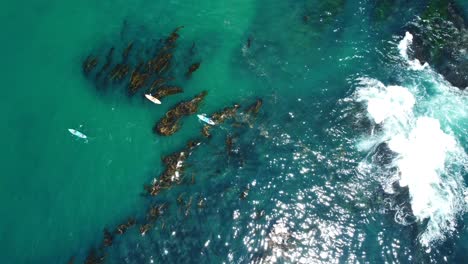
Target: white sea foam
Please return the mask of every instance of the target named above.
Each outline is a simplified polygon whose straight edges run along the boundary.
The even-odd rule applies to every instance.
[[[369,88],[367,89],[362,89],[357,91],[357,102],[366,102],[369,117],[377,124],[381,124],[385,120],[391,120],[396,122],[400,122],[409,119],[408,115],[411,115],[413,106],[415,103],[415,99],[411,92],[409,92],[406,88],[399,86],[389,86],[387,87],[382,83],[376,80],[365,78],[360,78],[360,84]]]
[[[398,47],[400,54],[401,57],[406,60],[406,61],[412,70],[422,70],[429,66],[428,65],[427,63],[421,64],[421,62],[417,59],[410,60],[409,58],[408,51],[413,41],[413,36],[410,32],[406,32],[404,38],[399,42]]]
[[[419,225],[427,219],[427,225],[419,237],[420,243],[428,248],[434,243],[442,240],[455,229],[458,216],[467,210],[467,192],[463,179],[468,167],[468,157],[457,139],[465,139],[468,114],[468,101],[466,93],[452,87],[426,64],[421,66],[418,60],[411,61],[408,57],[408,50],[412,42],[412,36],[408,31],[398,46],[401,57],[409,63],[401,70],[420,70],[417,76],[412,75],[404,86],[385,85],[380,81],[369,78],[360,78],[353,100],[366,106],[367,116],[378,128],[376,132],[360,140],[358,145],[362,151],[369,151],[371,155],[376,155],[377,147],[384,142],[393,153],[391,164],[372,164],[372,159],[363,161],[358,169],[362,172],[371,174],[380,181],[385,191],[392,192],[392,184],[396,181],[403,187],[408,186],[412,211]],[[376,170],[369,169],[381,166]]]
[[[418,103],[409,89],[401,86],[386,86],[374,79],[362,78],[360,82],[360,87],[355,94],[355,100],[366,105],[369,118],[376,124],[380,125],[381,129],[378,133],[363,140],[364,144],[371,142],[376,146],[382,143],[387,143],[390,150],[396,153],[390,166],[399,169],[392,175],[380,180],[387,191],[392,182],[398,181],[400,186],[407,186],[409,190],[412,210],[420,224],[424,219],[429,219],[426,229],[420,236],[420,241],[423,245],[428,246],[435,241],[443,239],[445,235],[455,229],[457,215],[464,211],[466,206],[464,195],[465,189],[461,169],[466,168],[467,160],[466,155],[454,136],[442,130],[439,120],[432,117],[419,114],[414,108]],[[380,166],[376,164],[368,164],[365,166]]]

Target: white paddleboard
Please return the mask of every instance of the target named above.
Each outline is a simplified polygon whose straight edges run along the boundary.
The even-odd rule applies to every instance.
[[[87,139],[87,136],[81,132],[74,129],[68,129],[68,130],[71,134],[80,138]]]
[[[156,104],[161,104],[161,101],[154,97],[150,94],[145,94],[145,97],[152,102]]]
[[[212,120],[204,115],[200,114],[198,114],[197,117],[202,121],[210,125],[214,125],[213,126],[217,124]]]

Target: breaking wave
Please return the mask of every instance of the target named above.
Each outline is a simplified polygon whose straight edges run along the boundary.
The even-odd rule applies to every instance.
[[[408,50],[413,42],[413,37],[412,33],[406,32],[404,37],[399,43],[398,47],[400,55],[400,56],[406,60],[411,70],[422,70],[430,66],[426,63],[422,64],[421,63],[418,59],[409,60]]]
[[[403,70],[418,70],[417,76],[412,75],[401,85],[386,85],[378,80],[370,78],[359,78],[357,91],[353,94],[353,100],[365,106],[368,120],[374,125],[371,133],[358,141],[358,148],[362,151],[367,151],[370,155],[358,166],[358,172],[372,176],[380,182],[387,193],[393,193],[396,188],[408,187],[409,199],[413,215],[423,230],[419,237],[419,242],[429,250],[431,245],[444,239],[455,230],[459,215],[466,211],[467,205],[465,197],[466,191],[463,176],[467,174],[468,158],[461,144],[465,140],[466,132],[462,124],[466,124],[467,100],[466,93],[451,86],[426,64],[422,65],[419,61],[409,59],[408,50],[412,42],[412,35],[408,32],[397,46],[405,65]],[[375,158],[377,155],[391,157],[385,162]],[[397,222],[404,223],[403,219]]]

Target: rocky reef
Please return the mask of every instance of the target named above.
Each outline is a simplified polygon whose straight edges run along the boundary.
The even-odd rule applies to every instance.
[[[192,185],[196,184],[194,174],[187,173],[187,168],[190,166],[187,161],[198,147],[202,144],[209,141],[201,137],[197,137],[197,139],[187,141],[183,148],[164,156],[162,159],[164,170],[148,184],[144,185],[144,197],[150,199],[150,205],[146,208],[144,217],[130,217],[123,221],[114,228],[110,229],[104,228],[102,241],[95,247],[90,248],[86,257],[84,263],[91,264],[105,263],[108,256],[107,249],[119,243],[120,238],[136,226],[138,228],[133,231],[143,236],[157,228],[156,223],[160,222],[161,226],[160,230],[164,230],[166,224],[165,215],[169,210],[171,203],[154,200],[166,191],[181,185]],[[230,158],[238,151],[234,149],[238,136],[232,134],[237,128],[241,127],[245,128],[252,127],[252,124],[258,115],[263,104],[263,99],[257,99],[240,112],[240,104],[235,104],[225,107],[209,116],[215,124],[211,126],[204,126],[208,134],[211,129],[219,128],[224,123],[233,120],[228,129],[230,130],[225,139],[225,155]],[[185,116],[196,113],[197,109],[208,92],[203,91],[190,100],[181,102],[167,112],[155,128],[160,134],[165,134],[169,135],[178,130],[180,119]],[[202,195],[195,198],[191,196],[185,201],[183,192],[177,198],[176,203],[181,213],[184,217],[189,217],[192,206],[196,204],[196,208],[201,209],[205,207],[205,201]],[[239,193],[239,200],[245,200],[249,194],[250,185],[248,185]],[[71,257],[69,263],[75,263],[75,257]]]
[[[235,104],[231,107],[226,107],[223,109],[214,113],[210,116],[210,119],[217,125],[222,123],[226,121],[226,120],[234,117],[237,111],[240,107],[240,105],[236,104]],[[210,125],[205,125],[202,129],[202,135],[207,138],[211,136],[210,133],[210,129],[213,127]]]
[[[177,47],[176,43],[179,38],[179,31],[184,27],[177,27],[165,39],[160,39],[154,47],[141,47],[137,40],[124,43],[114,43],[112,47],[108,47],[100,54],[95,51],[88,55],[82,62],[82,71],[86,78],[93,82],[98,89],[116,88],[124,88],[129,98],[141,93],[148,94],[158,99],[185,92],[180,86],[169,83],[184,78],[187,82],[200,67],[201,60],[191,61],[184,72],[174,71],[174,53]],[[179,185],[186,184],[195,184],[195,178],[194,174],[186,178],[187,160],[199,145],[206,139],[200,136],[198,140],[189,140],[183,148],[162,158],[164,170],[148,184],[144,186],[144,195],[150,202],[149,207],[145,206],[145,217],[130,217],[111,229],[104,228],[101,240],[93,247],[88,250],[84,263],[91,264],[104,263],[107,258],[107,249],[119,243],[120,238],[128,232],[137,232],[143,236],[152,230],[156,228],[156,221],[162,221],[161,231],[165,226],[164,214],[170,208],[170,203],[160,201],[160,194]],[[225,107],[211,115],[212,124],[203,126],[202,135],[210,138],[210,130],[218,128],[227,129],[220,126],[231,120],[235,120],[228,129],[230,131],[225,139],[225,155],[232,157],[235,152],[234,148],[238,137],[231,134],[232,130],[240,127],[244,128],[251,127],[264,102],[259,98],[240,113],[240,104]],[[180,129],[182,119],[197,112],[208,92],[204,91],[196,95],[190,100],[180,101],[166,112],[153,128],[153,131],[161,136],[171,136]],[[200,194],[197,199],[190,196],[186,201],[181,193],[177,199],[177,204],[187,218],[194,203],[200,209],[205,207],[204,200]],[[251,186],[247,186],[240,195],[240,199],[246,199]],[[195,42],[190,49],[190,55],[194,54]],[[76,258],[72,257],[68,263],[74,263]],[[178,75],[173,73],[182,73]]]
[[[184,101],[179,103],[168,111],[163,118],[158,121],[153,130],[160,135],[164,136],[168,136],[173,134],[180,129],[180,120],[185,116],[191,115],[197,112],[199,106],[202,101],[207,94],[207,92],[203,91],[192,99],[188,101]]]
[[[179,76],[172,76],[173,68],[178,66],[174,61],[177,45],[177,41],[180,37],[179,32],[183,27],[182,26],[174,29],[167,37],[160,39],[155,43],[152,41],[137,45],[139,41],[133,40],[128,43],[122,43],[122,41],[117,41],[101,55],[95,55],[94,53],[102,53],[104,52],[94,51],[85,58],[82,64],[83,74],[101,90],[109,88],[117,89],[122,86],[126,87],[127,93],[130,97],[143,90],[145,94],[149,94],[158,99],[171,95],[182,93],[183,89],[178,86],[167,84],[168,82],[180,80]],[[185,76],[190,77],[200,66],[200,61],[189,65]],[[195,44],[193,44],[189,52],[193,55],[193,48]]]
[[[145,185],[144,188],[147,194],[151,196],[155,196],[159,194],[162,190],[171,188],[174,184],[181,184],[184,178],[184,170],[185,166],[184,163],[191,154],[196,147],[200,145],[200,141],[196,141],[190,140],[186,145],[184,149],[175,152],[163,158],[163,163],[165,166],[165,170],[161,174],[158,179],[154,179],[151,185]]]
[[[466,17],[464,17],[462,9],[452,0],[430,0],[425,10],[417,21],[407,26],[406,30],[412,33],[414,37],[412,47],[414,52],[413,56],[423,63],[427,62],[437,71],[444,76],[452,85],[464,90],[468,85],[468,25]]]

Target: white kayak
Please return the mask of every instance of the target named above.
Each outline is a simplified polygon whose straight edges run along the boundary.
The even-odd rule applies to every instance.
[[[202,121],[210,125],[214,125],[213,126],[217,124],[212,120],[204,115],[198,114],[197,117]]]
[[[68,130],[71,134],[80,138],[87,139],[87,136],[81,132],[74,129],[68,129]]]
[[[154,97],[150,94],[145,94],[145,97],[152,102],[156,104],[161,104],[161,101]]]

